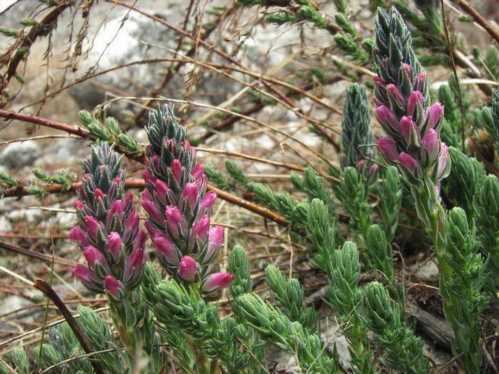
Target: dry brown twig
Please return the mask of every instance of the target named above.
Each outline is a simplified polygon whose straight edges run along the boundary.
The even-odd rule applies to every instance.
[[[54,27],[58,18],[67,8],[71,6],[73,2],[70,0],[59,1],[57,5],[41,20],[31,27],[28,33],[24,35],[23,32],[16,41],[0,58],[0,63],[5,64],[6,70],[4,74],[0,78],[0,92],[4,92],[12,77],[16,75],[18,66],[25,57],[31,47],[38,38],[48,35]],[[5,106],[8,103],[0,101],[0,108]]]
[[[484,28],[489,35],[499,44],[499,30],[491,25],[482,15],[465,0],[453,0],[455,4],[456,4],[466,13],[477,23]]]
[[[0,109],[0,118],[9,119],[14,119],[29,123],[31,123],[66,132],[87,139],[95,140],[92,135],[86,130],[57,121],[48,119],[41,117],[22,114],[8,111]],[[221,199],[244,208],[263,217],[282,225],[288,225],[287,221],[279,214],[259,205],[250,202],[228,192],[222,190],[212,185],[208,185],[209,189],[217,194]],[[141,163],[145,163],[143,155],[133,155],[117,147],[117,151],[124,154],[131,159]],[[12,196],[22,196],[30,193],[23,187],[16,187],[8,192]],[[48,187],[50,193],[63,192],[65,187],[58,185],[52,185]],[[136,180],[136,187],[140,182],[140,180]],[[72,187],[76,188],[77,186]]]

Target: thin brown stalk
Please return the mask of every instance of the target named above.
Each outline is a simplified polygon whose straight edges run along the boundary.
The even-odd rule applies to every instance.
[[[472,17],[474,21],[484,28],[491,37],[499,44],[499,31],[495,28],[475,9],[465,0],[454,0],[455,3],[465,12]]]
[[[0,109],[0,118],[19,120],[25,122],[38,124],[46,127],[64,131],[71,134],[77,135],[83,138],[94,139],[88,131],[60,122],[36,116],[32,116],[8,111]],[[277,213],[259,205],[250,202],[228,192],[222,190],[212,185],[208,185],[208,189],[217,193],[220,198],[230,203],[237,205],[282,225],[288,225],[284,217]],[[20,186],[4,191],[11,196],[22,196],[31,193],[24,187]],[[145,162],[143,155],[132,155],[119,148],[115,149],[128,157],[136,161],[143,163]],[[49,193],[64,192],[64,186],[58,185],[51,185],[46,188]],[[144,187],[143,180],[139,179],[133,179],[133,181],[129,181],[129,187],[132,183],[136,188]],[[74,191],[77,185],[73,185],[70,192]]]
[[[92,346],[88,337],[71,313],[67,308],[64,303],[57,294],[48,283],[40,279],[37,279],[34,284],[34,287],[38,289],[54,303],[72,330],[79,342],[83,349],[87,354],[91,354],[94,350]],[[94,370],[98,374],[103,374],[104,372],[97,361],[93,360],[89,360]]]

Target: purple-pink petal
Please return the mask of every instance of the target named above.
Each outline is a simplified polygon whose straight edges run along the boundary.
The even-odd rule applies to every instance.
[[[234,279],[234,274],[227,272],[216,272],[218,273],[213,273],[207,276],[203,283],[202,288],[204,292],[211,292],[220,289],[228,287]]]
[[[178,273],[181,279],[191,282],[195,280],[199,265],[198,264],[195,259],[189,256],[183,256],[181,259],[179,264]]]
[[[394,162],[394,161],[398,160],[399,156],[399,155],[395,141],[391,138],[387,137],[382,137],[384,138],[380,138],[377,142],[377,147],[380,152],[386,160]]]

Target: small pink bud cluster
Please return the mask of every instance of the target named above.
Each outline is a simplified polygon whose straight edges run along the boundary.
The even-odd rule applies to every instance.
[[[432,105],[428,105],[428,84],[425,71],[414,72],[410,64],[402,64],[396,81],[392,82],[384,80],[380,75],[374,79],[376,97],[378,105],[375,110],[375,116],[388,136],[380,138],[377,142],[378,150],[387,162],[399,165],[402,171],[411,178],[418,179],[424,175],[429,176],[437,185],[450,173],[450,160],[447,145],[440,140],[439,132],[444,114],[444,107],[438,102]],[[385,78],[389,79],[390,75],[385,73]]]
[[[84,174],[78,200],[74,204],[77,211],[78,223],[69,233],[69,239],[78,243],[83,252],[87,265],[78,264],[73,270],[73,274],[84,283],[87,288],[98,293],[108,293],[111,297],[118,299],[126,292],[134,288],[140,283],[146,258],[144,247],[146,238],[146,232],[139,230],[139,218],[133,206],[133,194],[124,192],[124,177],[121,167],[121,160],[113,150],[107,145],[101,145],[92,149],[92,157],[84,162]]]
[[[159,110],[150,117],[150,123],[147,130],[150,143],[146,150],[146,170],[144,174],[146,188],[141,197],[142,205],[149,217],[145,225],[151,238],[159,260],[168,273],[186,283],[201,282],[204,291],[208,292],[229,286],[233,276],[226,272],[210,274],[210,269],[217,254],[224,242],[224,228],[211,225],[211,211],[216,199],[216,194],[207,190],[207,179],[201,164],[197,163],[195,150],[185,138],[185,130],[179,125],[170,110],[167,108]]]

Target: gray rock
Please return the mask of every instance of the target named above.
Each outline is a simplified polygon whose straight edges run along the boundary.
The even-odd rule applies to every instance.
[[[80,139],[66,138],[68,139],[59,139],[53,142],[47,147],[44,149],[43,156],[41,157],[35,162],[35,166],[43,168],[48,167],[50,171],[55,165],[59,169],[66,166],[78,165],[79,161],[88,155],[89,151],[89,147]]]
[[[7,214],[6,218],[13,222],[20,222],[22,221],[30,223],[39,223],[43,217],[42,211],[38,209],[17,209]]]
[[[418,264],[413,271],[415,271],[415,276],[416,276],[418,280],[427,281],[433,281],[438,280],[438,273],[439,273],[437,264],[432,260],[430,260],[421,265]]]
[[[10,222],[4,215],[0,216],[0,232],[4,233],[11,232],[12,230],[12,226]]]
[[[29,140],[27,141],[19,142],[8,144],[0,154],[0,164],[8,168],[12,169],[16,169],[32,165],[35,161],[41,155],[41,151],[39,145],[33,141]]]

